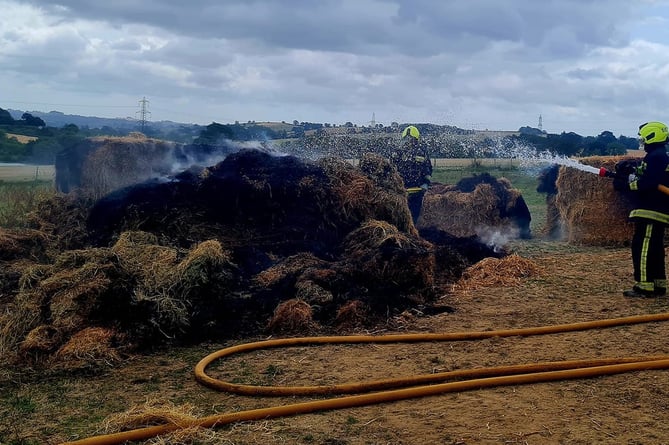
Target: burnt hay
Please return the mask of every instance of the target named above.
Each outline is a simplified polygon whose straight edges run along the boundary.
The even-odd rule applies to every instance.
[[[0,357],[4,363],[20,349],[24,357],[47,357],[52,363],[72,360],[72,365],[89,368],[115,362],[119,346],[149,347],[161,342],[184,342],[258,334],[265,331],[292,333],[305,330],[362,327],[419,304],[431,304],[437,293],[437,286],[457,279],[465,268],[486,256],[502,256],[473,237],[461,237],[433,227],[417,230],[412,221],[400,176],[383,157],[363,154],[358,166],[334,157],[309,162],[292,156],[274,156],[258,150],[243,150],[228,155],[223,161],[206,168],[192,168],[164,180],[151,180],[125,185],[95,200],[90,196],[121,185],[104,178],[98,183],[88,181],[82,169],[76,178],[77,191],[43,203],[31,220],[36,239],[3,238],[10,248],[5,254],[11,264],[26,264],[20,276],[15,274],[7,291],[15,296],[8,311],[0,316]],[[140,138],[130,141],[114,141],[80,162],[88,173],[138,161],[122,159],[147,141]],[[504,190],[504,199],[484,203],[509,214],[517,197],[507,183],[485,179],[472,193],[484,186],[491,192]],[[86,352],[89,338],[97,338],[106,350]],[[168,148],[156,145],[146,160]],[[87,354],[95,358],[90,362],[77,360]],[[142,174],[125,178],[140,182]],[[86,193],[85,185],[92,185],[93,193]]]

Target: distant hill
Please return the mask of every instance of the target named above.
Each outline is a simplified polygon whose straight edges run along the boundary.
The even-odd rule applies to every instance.
[[[36,111],[27,111],[8,109],[13,118],[18,120],[26,112],[35,117],[39,117],[50,127],[60,128],[66,125],[73,124],[80,128],[97,128],[101,129],[107,127],[122,131],[136,131],[140,130],[140,122],[136,119],[128,117],[124,118],[104,118],[91,116],[71,115],[56,111],[51,111],[47,113]],[[190,124],[167,121],[150,121],[148,126],[160,132],[168,132],[174,129],[182,129],[185,127],[198,129],[203,127],[195,124]]]

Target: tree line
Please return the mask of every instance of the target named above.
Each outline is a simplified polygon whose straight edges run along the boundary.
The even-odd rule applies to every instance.
[[[359,157],[363,152],[376,152],[385,156],[398,146],[400,130],[406,125],[395,122],[389,126],[377,125],[359,127],[352,125],[337,126],[316,123],[295,121],[274,127],[251,121],[247,123],[222,124],[214,122],[206,126],[184,126],[164,134],[148,126],[144,133],[149,137],[199,145],[215,145],[233,141],[265,141],[272,144],[280,151],[305,157],[329,155],[351,158]],[[480,132],[450,126],[431,124],[412,124],[418,127],[431,156],[443,158],[468,158],[505,157],[519,146],[563,156],[600,156],[625,154],[627,150],[638,148],[637,138],[617,137],[609,131],[605,131],[596,136],[582,136],[575,133],[547,134],[537,129],[524,127],[514,134],[502,137],[482,136]],[[70,124],[57,128],[47,126],[41,118],[24,113],[20,119],[14,119],[8,111],[0,108],[0,162],[10,162],[52,164],[57,153],[93,136],[124,136],[131,132],[108,127],[89,129]],[[35,139],[27,143],[22,143],[7,134],[32,135]]]

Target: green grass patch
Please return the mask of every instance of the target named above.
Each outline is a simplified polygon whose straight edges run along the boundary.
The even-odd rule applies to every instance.
[[[29,213],[35,210],[39,202],[55,193],[53,183],[49,181],[17,182],[12,182],[0,181],[0,227],[11,228],[25,227]]]

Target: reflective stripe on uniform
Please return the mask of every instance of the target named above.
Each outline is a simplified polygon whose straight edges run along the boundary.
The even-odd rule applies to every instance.
[[[640,255],[640,283],[638,283],[639,287],[645,290],[653,290],[653,282],[648,287],[648,278],[647,274],[648,262],[648,255],[653,226],[652,224],[647,224],[646,229],[642,243]]]
[[[632,218],[638,217],[651,220],[660,222],[665,224],[669,224],[669,215],[656,211],[649,210],[645,209],[635,209],[630,212],[629,217]]]

